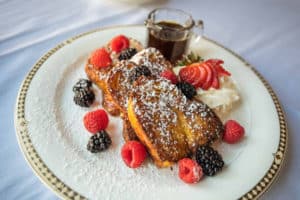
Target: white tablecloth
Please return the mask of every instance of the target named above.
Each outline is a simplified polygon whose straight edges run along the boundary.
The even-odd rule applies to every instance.
[[[221,1],[201,1],[195,0],[191,1],[185,0],[163,1],[141,6],[102,0],[54,0],[50,1],[32,0],[0,0],[0,131],[0,199],[58,199],[55,195],[43,185],[33,173],[23,157],[18,146],[15,134],[13,121],[14,107],[18,89],[22,80],[31,67],[37,60],[43,54],[58,43],[76,34],[100,27],[124,24],[133,24],[142,23],[149,11],[156,7],[173,7],[183,9],[191,13],[197,19],[203,19],[205,23],[205,35],[221,43],[238,53],[253,65],[270,83],[282,102],[287,118],[289,130],[289,149],[285,165],[278,179],[270,190],[264,195],[263,199],[295,199],[300,198],[300,149],[300,103],[300,0],[267,0],[243,1],[239,0]]]

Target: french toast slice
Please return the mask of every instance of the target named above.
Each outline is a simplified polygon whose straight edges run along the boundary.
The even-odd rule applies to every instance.
[[[141,76],[135,83],[128,102],[128,118],[134,131],[139,139],[147,148],[157,167],[167,167],[185,157],[187,157],[193,153],[199,145],[210,143],[222,137],[223,130],[223,126],[220,120],[209,107],[202,103],[194,100],[188,100],[176,86],[172,84],[167,80],[160,78],[155,79]]]
[[[132,86],[132,84],[130,80],[130,76],[131,72],[138,66],[135,63],[127,61],[128,60],[124,60],[117,63],[114,67],[109,73],[107,80],[107,88],[109,95],[115,103],[121,113],[121,116],[125,116],[126,119],[127,107],[127,103]]]
[[[102,104],[105,109],[112,115],[114,116],[118,116],[120,113],[118,106],[115,101],[113,101],[112,97],[109,92],[108,90],[107,83],[108,74],[112,67],[108,67],[100,69],[99,70],[94,68],[92,64],[90,64],[89,59],[87,63],[85,66],[85,70],[86,74],[90,80],[94,83],[102,90],[103,96],[103,100]]]
[[[107,92],[106,96],[110,98],[110,101],[114,102],[114,107],[120,111],[121,118],[124,120],[123,125],[123,137],[126,141],[130,140],[137,139],[131,126],[128,120],[127,111],[127,104],[132,88],[132,82],[131,75],[133,71],[139,66],[143,65],[147,67],[151,73],[151,77],[156,78],[160,77],[160,73],[165,70],[171,69],[171,65],[163,56],[159,51],[154,48],[149,48],[143,50],[138,53],[130,60],[124,60],[117,63],[109,72],[106,80]]]
[[[117,63],[119,62],[118,57],[121,54],[112,51],[110,47],[110,43],[109,43],[103,47],[110,53],[111,60],[112,58],[112,62],[111,66],[105,67],[106,68],[96,69],[91,63],[89,58],[85,66],[85,71],[89,79],[93,82],[102,90],[103,94],[103,106],[110,114],[114,116],[118,116],[120,114],[119,105],[112,97],[109,91],[108,92],[107,80],[109,76],[110,71],[114,68]],[[138,41],[134,39],[130,38],[129,39],[129,47],[131,48],[135,48],[138,52],[142,50],[143,48],[142,44]]]
[[[151,73],[151,77],[156,78],[160,77],[160,73],[165,70],[171,69],[171,65],[156,48],[148,48],[143,50],[138,53],[129,61],[125,60],[118,62],[114,68],[110,71],[106,80],[107,88],[109,94],[123,115],[126,115],[127,111],[127,104],[129,97],[129,95],[132,89],[132,81],[131,77],[132,71],[139,66],[146,66]]]

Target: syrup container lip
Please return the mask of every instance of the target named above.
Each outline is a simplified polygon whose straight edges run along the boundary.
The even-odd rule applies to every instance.
[[[184,11],[179,9],[169,8],[157,8],[153,10],[148,14],[148,18],[145,21],[145,25],[149,28],[151,28],[162,29],[160,25],[158,23],[160,22],[155,22],[155,16],[156,12],[163,11],[163,10],[170,11],[174,11],[182,14],[186,16],[188,19],[189,24],[186,26],[185,24],[180,30],[180,31],[184,31],[189,30],[193,28],[195,24],[195,22],[191,15],[188,13]],[[174,30],[178,31],[178,28],[167,27],[169,28],[167,29]]]

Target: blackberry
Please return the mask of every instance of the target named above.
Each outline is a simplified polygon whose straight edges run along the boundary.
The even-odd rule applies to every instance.
[[[124,50],[120,53],[120,54],[118,58],[120,61],[123,60],[127,60],[129,59],[137,53],[137,50],[134,48],[128,48]]]
[[[97,153],[106,150],[110,146],[112,142],[110,137],[105,130],[103,130],[92,136],[91,137],[88,142],[87,147],[88,150],[93,153]]]
[[[86,90],[90,89],[91,85],[92,87],[92,82],[90,80],[84,79],[79,79],[79,80],[73,87],[73,92],[80,92],[82,90]]]
[[[196,160],[198,164],[202,167],[203,171],[204,174],[208,176],[212,176],[214,175],[223,168],[224,164],[224,162],[222,159],[221,155],[211,147],[207,145],[203,145],[203,146],[198,147],[196,151]]]
[[[130,74],[129,78],[131,83],[133,82],[139,77],[143,75],[146,76],[151,76],[151,72],[146,66],[142,65],[140,66],[139,66],[133,69],[130,73]]]
[[[82,107],[89,107],[93,102],[95,98],[95,96],[92,90],[88,89],[84,90],[80,90],[77,92],[75,92],[75,95],[73,99],[75,103],[76,104]]]
[[[176,84],[176,85],[188,99],[192,99],[196,94],[196,89],[190,84],[186,82],[180,82]]]

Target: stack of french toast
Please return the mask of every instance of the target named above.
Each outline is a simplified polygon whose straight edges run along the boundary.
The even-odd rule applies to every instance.
[[[134,55],[127,56],[121,56],[122,52],[117,52],[110,50],[110,44],[103,47],[110,54],[112,61],[108,66],[102,67],[95,66],[89,58],[85,67],[85,71],[89,79],[97,85],[103,92],[103,107],[112,115],[121,117],[123,121],[123,136],[125,141],[133,140],[137,140],[144,144],[155,163],[159,167],[166,167],[170,166],[183,158],[188,157],[194,153],[199,145],[209,144],[221,138],[223,133],[223,127],[222,123],[216,114],[205,104],[198,100],[187,98],[179,88],[169,80],[161,77],[161,73],[167,70],[172,70],[173,67],[156,48],[143,48],[141,44],[130,38],[129,48],[137,50]]]

